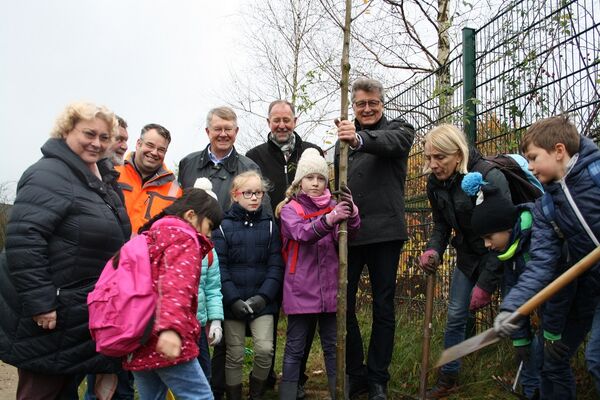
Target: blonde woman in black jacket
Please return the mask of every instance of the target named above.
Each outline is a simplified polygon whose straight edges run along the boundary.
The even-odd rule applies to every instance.
[[[15,202],[8,222],[6,246],[0,265],[0,359],[17,367],[19,375],[17,399],[71,398],[77,386],[76,375],[91,372],[114,372],[119,368],[119,362],[97,354],[88,330],[87,293],[92,289],[106,262],[130,236],[130,224],[121,200],[110,184],[104,182],[96,164],[102,158],[117,129],[117,122],[113,113],[106,108],[87,103],[72,103],[59,116],[50,138],[41,148],[43,157],[24,172],[18,184]]]

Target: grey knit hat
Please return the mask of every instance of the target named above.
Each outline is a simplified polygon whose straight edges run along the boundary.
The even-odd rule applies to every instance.
[[[316,173],[322,175],[327,179],[329,176],[329,169],[326,161],[315,148],[307,148],[302,154],[297,166],[294,180],[291,185],[299,183],[303,177],[312,173]]]

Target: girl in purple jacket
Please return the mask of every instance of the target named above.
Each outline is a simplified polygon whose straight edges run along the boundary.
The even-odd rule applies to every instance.
[[[283,251],[286,264],[283,293],[283,310],[288,316],[287,338],[283,363],[283,374],[279,389],[279,399],[296,399],[300,367],[306,344],[306,337],[311,325],[318,321],[320,339],[324,355],[330,393],[335,393],[336,359],[336,307],[338,263],[337,244],[338,224],[347,219],[349,235],[357,231],[360,221],[357,208],[353,203],[350,191],[346,186],[342,193],[342,201],[337,205],[327,187],[328,167],[324,158],[314,149],[306,149],[299,160],[294,180],[286,193],[286,199],[277,206],[276,214],[281,220],[281,232],[283,240]]]

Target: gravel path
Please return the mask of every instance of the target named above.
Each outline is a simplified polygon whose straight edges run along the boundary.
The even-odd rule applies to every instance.
[[[16,395],[16,391],[18,379],[17,370],[15,367],[5,364],[0,361],[0,400],[8,400],[15,399]]]

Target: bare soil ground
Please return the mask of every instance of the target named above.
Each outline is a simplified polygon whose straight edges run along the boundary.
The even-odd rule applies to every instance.
[[[17,370],[16,368],[10,365],[4,363],[0,361],[0,400],[6,400],[15,399],[18,379]]]

